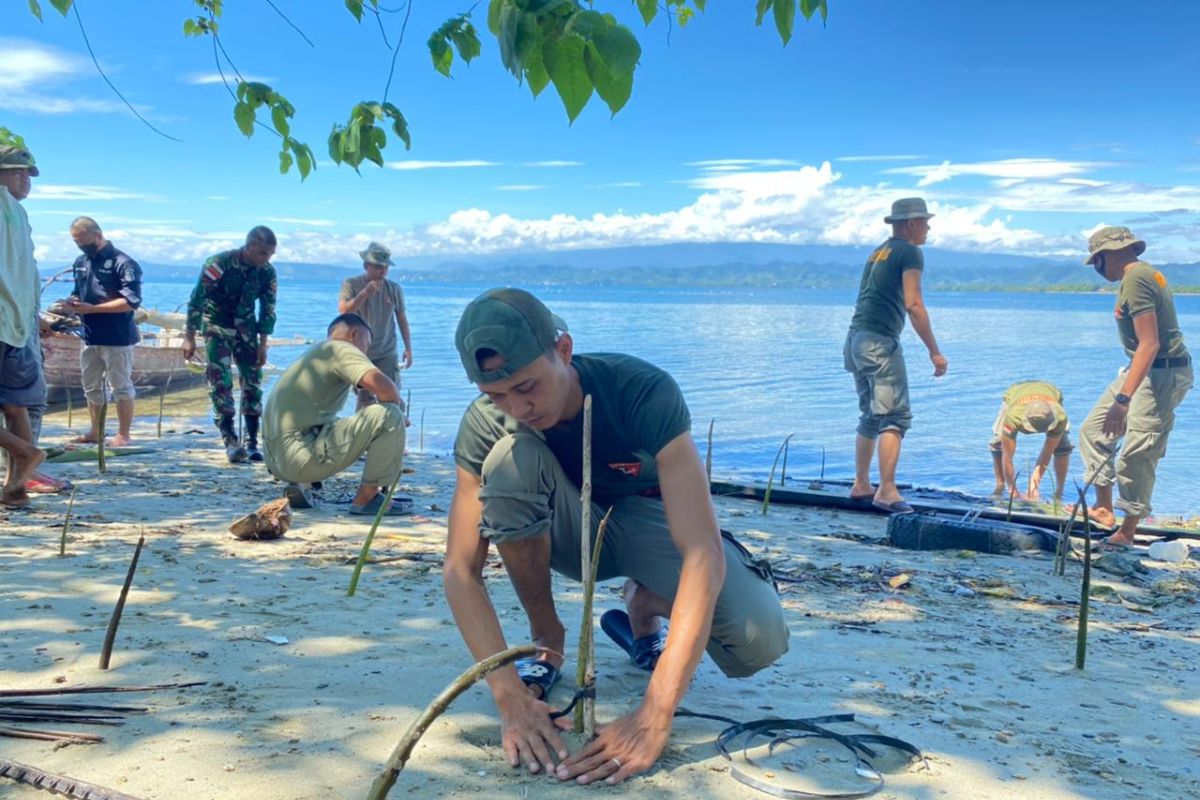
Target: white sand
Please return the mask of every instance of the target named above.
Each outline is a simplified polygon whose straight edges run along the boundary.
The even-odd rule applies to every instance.
[[[57,555],[67,495],[36,498],[32,511],[0,511],[0,688],[208,681],[205,686],[155,693],[62,697],[66,700],[150,706],[151,712],[115,728],[83,727],[106,737],[102,744],[70,746],[0,737],[0,756],[110,787],[141,798],[362,798],[406,725],[470,661],[442,597],[439,565],[453,472],[451,460],[413,453],[405,489],[416,498],[416,515],[386,524],[372,551],[376,558],[402,557],[367,567],[356,597],[345,596],[353,562],[369,525],[337,504],[297,514],[292,531],[278,542],[238,542],[225,533],[229,522],[279,493],[262,466],[227,466],[211,432],[155,438],[152,423],[134,429],[155,455],[113,459],[104,477],[90,463],[50,467],[79,486],[66,558]],[[923,748],[928,767],[889,775],[884,798],[1200,798],[1199,566],[1146,563],[1150,571],[1128,581],[1095,572],[1101,594],[1094,599],[1087,670],[1074,670],[1076,606],[1081,568],[1072,562],[1065,579],[1052,576],[1049,556],[1009,557],[900,551],[878,543],[887,523],[880,517],[777,507],[765,518],[747,501],[720,500],[720,521],[798,580],[782,585],[792,633],[791,651],[779,664],[748,680],[728,681],[705,659],[685,706],[738,718],[856,713],[864,723]],[[573,788],[510,770],[503,759],[490,695],[476,686],[430,728],[392,794],[396,797],[564,797]],[[719,724],[684,719],[654,772],[604,793],[616,797],[650,790],[664,798],[766,797],[733,781],[711,743]],[[646,680],[603,636],[597,643],[601,719],[610,718],[637,701]],[[148,538],[107,673],[96,668],[105,629],[140,529]],[[508,581],[494,560],[489,585],[512,643],[523,641],[526,625]],[[809,750],[776,761],[780,781],[822,767],[822,755]],[[559,582],[560,613],[573,629],[579,616],[578,586]],[[0,798],[48,797],[0,779]],[[598,610],[617,604],[616,583],[602,587]],[[67,431],[50,423],[44,443],[62,441]],[[327,495],[354,487],[350,476],[333,481]],[[907,585],[893,590],[888,578],[910,575]]]

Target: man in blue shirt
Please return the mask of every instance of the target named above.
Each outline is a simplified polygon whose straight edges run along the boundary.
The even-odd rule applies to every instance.
[[[110,442],[117,447],[130,445],[135,393],[132,375],[134,346],[140,339],[133,312],[141,303],[141,268],[134,260],[107,241],[96,221],[88,216],[76,218],[70,228],[72,239],[83,254],[74,263],[74,290],[67,303],[82,319],[84,344],[81,353],[81,375],[91,423],[89,432],[77,438],[78,442],[99,442],[100,410],[107,401],[106,378],[117,407],[118,433]]]

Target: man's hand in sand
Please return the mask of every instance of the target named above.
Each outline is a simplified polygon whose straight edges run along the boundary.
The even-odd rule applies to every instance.
[[[644,706],[601,728],[597,738],[580,751],[572,755],[559,765],[557,775],[560,780],[574,779],[582,785],[602,780],[609,784],[615,784],[652,767],[667,744],[671,728],[672,716],[662,719]]]
[[[566,758],[568,751],[559,734],[555,722],[550,719],[551,710],[547,704],[527,691],[523,690],[496,700],[501,719],[502,745],[511,766],[515,768],[524,764],[531,773],[542,771],[552,775],[556,763]],[[561,719],[557,722],[569,727],[571,720]]]

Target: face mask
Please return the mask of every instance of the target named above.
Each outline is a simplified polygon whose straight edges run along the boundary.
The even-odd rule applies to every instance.
[[[99,244],[94,243],[83,245],[78,245],[79,248],[86,256],[91,257],[95,256],[99,251],[101,249]]]

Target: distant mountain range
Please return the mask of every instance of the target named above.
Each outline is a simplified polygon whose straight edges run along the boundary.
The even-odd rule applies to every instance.
[[[663,245],[445,257],[433,256],[398,258],[391,274],[403,283],[484,283],[520,285],[631,285],[669,287],[722,287],[851,289],[858,285],[869,247],[740,243],[686,243]],[[927,246],[925,288],[932,290],[1092,291],[1113,288],[1076,260],[1051,259],[998,253],[968,253]],[[360,266],[279,262],[275,266],[281,281],[331,283],[359,273]],[[1160,265],[1177,291],[1200,291],[1200,263]],[[199,264],[142,264],[147,278],[173,282],[195,280]],[[44,277],[58,270],[43,270]]]

